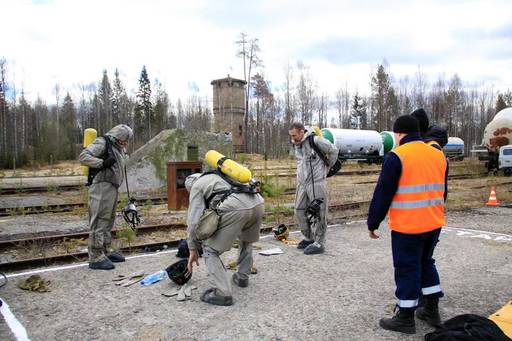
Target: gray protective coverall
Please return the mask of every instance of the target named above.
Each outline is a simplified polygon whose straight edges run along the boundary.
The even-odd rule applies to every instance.
[[[319,150],[327,157],[329,164],[328,168],[323,161],[311,147],[307,137],[310,133],[306,131],[303,140],[297,143],[293,143],[297,162],[297,184],[295,202],[295,218],[300,228],[302,233],[307,240],[313,240],[319,244],[324,245],[327,222],[327,215],[328,195],[326,187],[326,176],[328,171],[336,162],[338,155],[338,149],[331,143],[323,138],[315,136],[314,141]],[[305,211],[309,204],[316,198],[322,198],[324,199],[320,212],[320,216],[314,231],[308,222]]]
[[[90,263],[101,261],[105,259],[111,245],[111,231],[113,227],[115,218],[118,195],[118,189],[122,183],[125,177],[124,168],[127,155],[124,148],[118,144],[117,140],[127,141],[133,137],[133,132],[129,126],[121,124],[116,126],[105,134],[110,140],[112,145],[112,151],[116,161],[111,167],[102,169],[98,173],[95,177],[92,184],[89,189],[89,201],[88,199],[90,233],[88,250]],[[87,147],[80,153],[79,160],[82,165],[92,168],[103,168],[103,162],[102,155],[104,155],[106,148],[106,143],[104,137],[98,137]]]
[[[240,241],[237,274],[239,278],[248,279],[253,262],[252,251],[252,243],[259,240],[260,229],[264,212],[264,201],[260,194],[232,193],[222,202],[217,207],[220,217],[218,230],[209,238],[203,241],[203,247],[205,263],[208,270],[210,286],[225,296],[232,296],[232,286],[224,265],[219,256],[226,251],[230,250],[234,240],[238,237]],[[187,222],[188,228],[188,243],[190,250],[198,249],[199,242],[193,238],[199,221],[206,207],[206,201],[213,192],[231,189],[230,185],[217,174],[208,174],[198,178],[195,174],[188,178],[185,184],[190,192]],[[217,195],[210,201],[210,207],[215,207],[223,195]]]

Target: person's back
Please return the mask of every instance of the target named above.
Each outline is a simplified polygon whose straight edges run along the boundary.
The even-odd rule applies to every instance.
[[[444,225],[444,201],[446,162],[444,155],[441,151],[426,144],[422,141],[413,141],[401,145],[392,151],[399,156],[402,166],[402,171],[397,192],[394,197],[389,214],[389,225],[394,231],[418,233],[430,231]],[[407,208],[407,214],[402,210]]]
[[[198,265],[198,251],[199,241],[195,236],[201,218],[207,208],[214,208],[220,216],[216,231],[202,242],[205,262],[208,269],[210,286],[201,297],[202,301],[216,305],[229,305],[233,304],[231,281],[228,277],[224,266],[220,258],[221,254],[231,249],[233,242],[237,237],[240,241],[238,262],[238,271],[233,274],[232,281],[241,288],[249,285],[249,274],[253,264],[252,251],[252,243],[258,241],[264,210],[264,201],[260,194],[249,187],[242,187],[221,175],[214,173],[207,174],[194,174],[188,177],[184,184],[190,192],[189,205],[187,222],[188,228],[188,243],[190,250],[188,269],[192,273],[194,261]]]
[[[421,137],[418,121],[412,115],[404,115],[397,118],[393,126],[393,131],[399,146],[386,156],[371,202],[367,221],[370,239],[380,238],[375,232],[388,212],[393,262],[396,287],[395,293],[398,302],[394,317],[381,319],[378,323],[382,328],[409,334],[416,333],[415,316],[434,326],[440,324],[440,317],[438,309],[439,298],[443,296],[439,277],[433,256],[445,220],[444,211],[444,198],[446,194],[446,159],[441,151],[425,143]],[[425,305],[417,310],[419,299],[423,294]]]
[[[200,176],[193,185],[194,190],[191,191],[191,196],[196,194],[197,192],[201,194],[205,200],[211,197],[213,193],[218,193],[232,189],[232,186],[224,179],[220,175],[213,173]],[[238,210],[251,209],[260,204],[263,203],[263,198],[259,195],[244,193],[236,193],[236,192],[227,196],[217,208],[221,211],[234,211]],[[222,199],[223,195],[219,194],[211,198],[210,206],[217,206],[217,203]]]

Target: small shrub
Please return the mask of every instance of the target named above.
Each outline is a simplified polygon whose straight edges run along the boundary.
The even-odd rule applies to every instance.
[[[261,192],[264,197],[277,198],[283,195],[285,190],[285,187],[280,185],[279,184],[276,177],[274,176],[263,176],[263,178],[261,182]]]
[[[125,223],[124,224],[123,228],[119,231],[118,231],[116,235],[120,239],[129,246],[130,245],[132,244],[135,239],[136,235],[136,231],[129,226]]]

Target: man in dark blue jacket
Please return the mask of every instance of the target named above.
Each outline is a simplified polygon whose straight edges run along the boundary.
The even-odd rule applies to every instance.
[[[417,316],[431,324],[438,324],[439,316],[437,303],[442,294],[437,273],[432,256],[441,227],[444,223],[443,195],[446,200],[447,190],[446,179],[447,175],[445,159],[439,151],[435,151],[417,142],[423,141],[420,135],[417,121],[413,116],[405,115],[398,118],[393,129],[397,134],[400,146],[386,156],[370,207],[367,222],[370,238],[379,238],[375,231],[389,212],[392,235],[393,261],[395,269],[395,279],[397,286],[396,295],[399,300],[397,315],[389,319],[381,319],[380,326],[385,329],[408,333],[415,333],[414,314],[420,294],[428,295],[429,309],[423,308]],[[428,161],[420,155],[428,155]],[[435,172],[430,174],[430,168]]]

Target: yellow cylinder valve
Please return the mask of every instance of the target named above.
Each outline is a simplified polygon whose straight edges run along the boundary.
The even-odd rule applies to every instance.
[[[211,150],[206,153],[205,158],[206,163],[214,168],[218,169],[224,174],[237,181],[241,183],[248,183],[252,179],[252,175],[250,170],[236,162],[226,157],[222,154],[214,150]]]
[[[84,130],[83,147],[84,148],[85,148],[93,142],[97,137],[97,133],[96,129],[90,128],[88,128]],[[89,167],[86,166],[82,166],[83,175],[87,177],[89,173]]]
[[[314,126],[313,125],[312,130],[316,136],[320,137],[324,137],[323,136],[322,132],[318,126]]]

